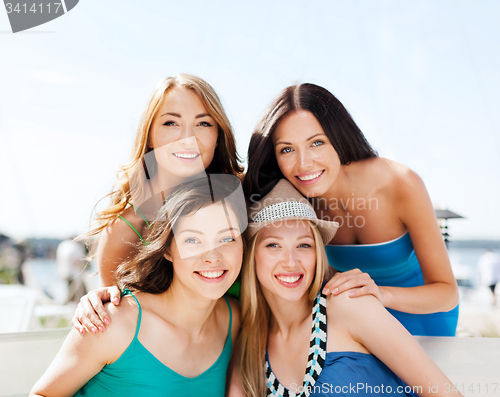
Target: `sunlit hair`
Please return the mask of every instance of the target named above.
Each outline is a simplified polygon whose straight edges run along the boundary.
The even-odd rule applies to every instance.
[[[241,365],[241,379],[246,396],[259,397],[266,395],[266,387],[264,370],[266,346],[267,342],[271,312],[263,294],[256,274],[255,253],[255,248],[260,230],[252,238],[248,243],[248,249],[245,254],[242,270],[241,294],[242,316],[241,342],[242,350],[240,365]],[[315,297],[320,290],[325,276],[329,275],[332,269],[328,264],[323,241],[320,233],[314,223],[307,221],[312,230],[316,248],[316,265],[314,278],[308,290],[308,299],[312,303]]]
[[[169,77],[161,80],[150,97],[140,119],[133,147],[130,161],[126,164],[121,166],[117,174],[117,180],[110,194],[106,195],[103,199],[109,196],[111,202],[108,207],[97,213],[95,221],[87,233],[82,238],[94,236],[98,234],[121,215],[127,206],[132,200],[131,181],[138,180],[145,168],[144,155],[154,149],[149,147],[151,126],[166,96],[173,88],[178,87],[189,89],[199,97],[210,116],[214,118],[218,126],[218,143],[211,163],[205,171],[209,173],[241,175],[244,169],[238,164],[239,159],[236,149],[236,144],[232,128],[218,96],[214,90],[207,82],[200,78],[189,74],[179,74],[174,77]],[[157,166],[154,162],[152,166],[148,166],[147,172],[150,179],[157,173]],[[133,197],[141,197],[141,191],[135,191]]]
[[[163,256],[170,248],[174,234],[174,229],[181,216],[192,215],[196,216],[196,211],[213,203],[217,204],[223,200],[223,205],[235,214],[239,223],[239,229],[242,233],[246,225],[247,214],[244,200],[239,199],[238,195],[232,194],[236,187],[226,178],[210,178],[210,186],[208,183],[206,177],[182,184],[176,188],[159,212],[156,218],[152,223],[152,230],[148,237],[146,245],[137,245],[137,254],[118,266],[115,275],[118,286],[122,289],[127,288],[133,291],[140,291],[155,294],[162,293],[168,289],[173,279],[173,264]],[[245,242],[243,238],[243,247]]]
[[[252,201],[257,201],[269,193],[278,181],[284,177],[278,165],[275,153],[273,139],[273,133],[280,121],[288,114],[295,111],[302,110],[311,112],[318,121],[338,155],[343,165],[356,161],[377,156],[376,152],[370,146],[363,134],[341,102],[325,88],[312,84],[306,83],[285,88],[266,108],[257,123],[251,138],[248,151],[248,170],[244,178],[243,187],[246,196]]]

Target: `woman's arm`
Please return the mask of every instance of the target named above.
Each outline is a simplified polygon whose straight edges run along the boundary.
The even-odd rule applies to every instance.
[[[396,209],[401,221],[408,229],[416,255],[422,271],[424,282],[423,286],[409,288],[381,287],[385,306],[397,310],[412,313],[428,313],[452,310],[458,303],[458,287],[452,271],[447,250],[440,232],[432,204],[424,184],[420,177],[415,173],[408,169],[403,176],[399,177],[397,183],[398,187],[396,205]]]
[[[69,396],[75,393],[107,364],[114,362],[125,350],[133,336],[137,319],[137,308],[131,306],[136,302],[123,305],[119,309],[112,305],[108,305],[109,315],[113,317],[114,323],[105,334],[92,335],[79,333],[75,328],[71,330],[57,355],[44,374],[32,389],[30,396]]]
[[[82,335],[72,328],[63,345],[52,363],[44,374],[31,390],[30,396],[67,396],[75,394],[85,383],[101,370],[106,363],[105,353],[106,345],[102,342],[106,337],[102,336],[98,337],[93,337],[89,335]]]
[[[90,292],[81,299],[76,312],[72,320],[72,325],[82,333],[86,331],[97,333],[97,329],[103,332],[110,319],[103,307],[103,302],[110,300],[113,304],[118,305],[120,298],[120,292],[116,286],[116,281],[114,275],[118,265],[136,253],[136,246],[140,241],[139,237],[132,227],[119,217],[103,230],[99,239],[97,251],[97,261],[101,284],[102,286],[111,288],[102,288]],[[143,232],[144,222],[141,218],[137,217],[132,208],[128,208],[123,214],[124,218],[139,232]]]
[[[418,343],[398,321],[372,296],[368,295],[355,299],[350,299],[346,293],[328,299],[327,315],[336,325],[345,329],[354,341],[362,345],[379,359],[400,378],[408,385],[413,387],[414,392],[420,396],[436,397],[462,394],[451,392],[453,388],[452,383],[425,352]],[[439,386],[431,391],[428,384]]]
[[[443,241],[431,202],[423,181],[417,174],[405,167],[397,173],[392,182],[393,190],[391,200],[394,204],[393,209],[400,220],[408,230],[423,274],[424,285],[410,288],[377,286],[368,274],[356,269],[336,274],[324,287],[324,293],[337,295],[349,290],[349,296],[356,297],[370,294],[375,297],[386,307],[400,311],[419,314],[448,311],[454,308],[458,303],[458,288],[451,267],[447,250]]]
[[[101,286],[106,287],[116,285],[114,274],[119,264],[128,258],[134,255],[136,251],[136,245],[141,241],[135,230],[122,219],[118,218],[111,223],[102,231],[100,236],[96,255],[98,268],[101,284]],[[124,218],[140,233],[142,233],[144,221],[138,218],[134,213],[132,209],[128,209],[123,214]]]

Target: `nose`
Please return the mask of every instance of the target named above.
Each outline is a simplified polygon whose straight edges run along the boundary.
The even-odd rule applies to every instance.
[[[222,256],[217,247],[216,247],[202,253],[201,255],[201,259],[206,263],[211,264],[215,264],[219,262],[222,258]]]
[[[192,127],[193,126],[187,125],[183,127],[181,133],[181,138],[185,139],[189,138],[193,139],[195,135],[195,133]]]
[[[295,270],[298,265],[298,259],[294,251],[295,250],[288,250],[288,251],[284,253],[283,261],[282,262],[282,266],[284,270]]]
[[[299,153],[299,163],[300,167],[304,170],[306,170],[312,167],[313,163],[312,157],[308,150],[300,150]]]

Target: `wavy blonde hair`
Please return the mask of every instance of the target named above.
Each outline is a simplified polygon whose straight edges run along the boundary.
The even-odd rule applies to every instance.
[[[180,87],[188,89],[196,93],[209,113],[214,119],[218,126],[218,144],[215,150],[213,160],[206,170],[207,173],[230,174],[241,176],[243,169],[239,164],[239,157],[236,150],[236,143],[231,125],[220,100],[214,89],[204,80],[193,75],[185,74],[179,74],[174,77],[169,77],[160,81],[150,97],[145,108],[142,113],[136,135],[130,161],[126,164],[121,166],[117,174],[117,180],[111,192],[100,200],[96,205],[107,196],[111,198],[109,206],[96,214],[96,218],[89,231],[80,238],[89,238],[98,234],[121,215],[132,198],[131,181],[139,179],[145,168],[144,156],[153,149],[149,147],[151,125],[167,94],[175,87]],[[157,166],[153,163],[153,167],[148,167],[148,179],[155,175]],[[140,197],[142,192],[134,191],[134,197]]]
[[[259,232],[257,232],[248,243],[249,248],[245,255],[242,270],[241,294],[242,316],[241,341],[242,354],[240,360],[241,378],[246,397],[261,397],[266,395],[267,389],[264,372],[265,356],[271,312],[263,293],[256,275],[255,248]],[[308,292],[308,298],[312,304],[315,297],[320,290],[325,276],[329,275],[331,268],[328,263],[321,234],[314,223],[308,221],[313,233],[316,247],[316,264],[315,275]]]

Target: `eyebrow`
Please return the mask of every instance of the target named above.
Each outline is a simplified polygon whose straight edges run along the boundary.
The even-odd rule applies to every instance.
[[[306,139],[306,141],[309,141],[316,137],[321,135],[322,136],[327,135],[323,133],[319,133],[317,134],[316,134]],[[292,145],[292,143],[288,142],[284,142],[280,141],[275,144],[276,146],[282,144],[288,145]]]
[[[204,233],[198,230],[190,229],[184,229],[182,230],[177,232],[178,234],[187,232],[194,233],[202,235],[204,235]],[[236,228],[232,227],[224,229],[223,229],[216,233],[219,234],[229,231],[234,231],[238,232],[240,231]]]
[[[162,117],[166,115],[170,115],[178,118],[182,118],[182,116],[180,114],[172,112],[167,112],[163,114],[159,117]],[[196,119],[206,117],[213,117],[209,114],[207,113],[203,113],[196,116],[195,117]]]
[[[271,235],[271,236],[266,237],[262,240],[266,240],[271,238],[280,240],[284,240],[286,238]],[[314,238],[312,236],[308,235],[303,235],[299,237],[297,237],[297,241],[298,240],[305,238],[308,238],[314,240]]]

